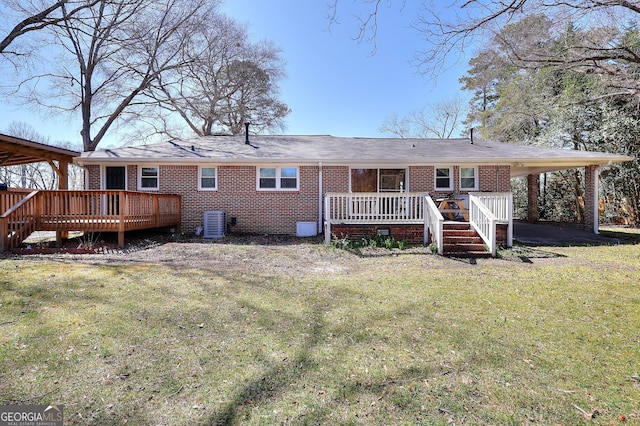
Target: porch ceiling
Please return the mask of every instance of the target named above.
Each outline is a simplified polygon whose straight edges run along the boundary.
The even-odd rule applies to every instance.
[[[46,161],[58,161],[68,163],[72,163],[74,157],[79,157],[81,153],[61,148],[47,145],[3,134],[0,134],[0,166],[11,166]]]

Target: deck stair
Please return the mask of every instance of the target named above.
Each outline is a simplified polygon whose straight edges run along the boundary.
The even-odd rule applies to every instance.
[[[473,229],[468,222],[445,222],[443,226],[443,256],[472,258],[491,257],[491,255],[479,234]]]

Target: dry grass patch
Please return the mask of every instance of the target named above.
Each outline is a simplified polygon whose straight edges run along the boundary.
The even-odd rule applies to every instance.
[[[480,260],[476,265],[417,252],[383,251],[367,258],[315,244],[269,246],[226,244],[171,244],[154,248],[152,252],[108,258],[70,256],[8,259],[0,261],[0,403],[64,403],[67,424],[259,424],[558,424],[612,424],[638,421],[640,394],[640,285],[637,280],[640,263],[640,246],[543,248],[521,252],[509,260]]]

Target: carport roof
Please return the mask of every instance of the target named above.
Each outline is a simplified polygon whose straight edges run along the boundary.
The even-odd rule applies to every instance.
[[[0,134],[0,166],[11,166],[46,161],[59,161],[68,163],[72,162],[74,157],[80,156],[79,152],[69,150],[27,140],[4,134]]]

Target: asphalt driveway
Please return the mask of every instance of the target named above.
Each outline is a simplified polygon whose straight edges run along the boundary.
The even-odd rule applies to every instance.
[[[618,239],[595,234],[591,232],[568,225],[548,224],[540,223],[536,224],[520,221],[514,221],[514,240],[522,244],[531,245],[613,245],[621,243]]]

